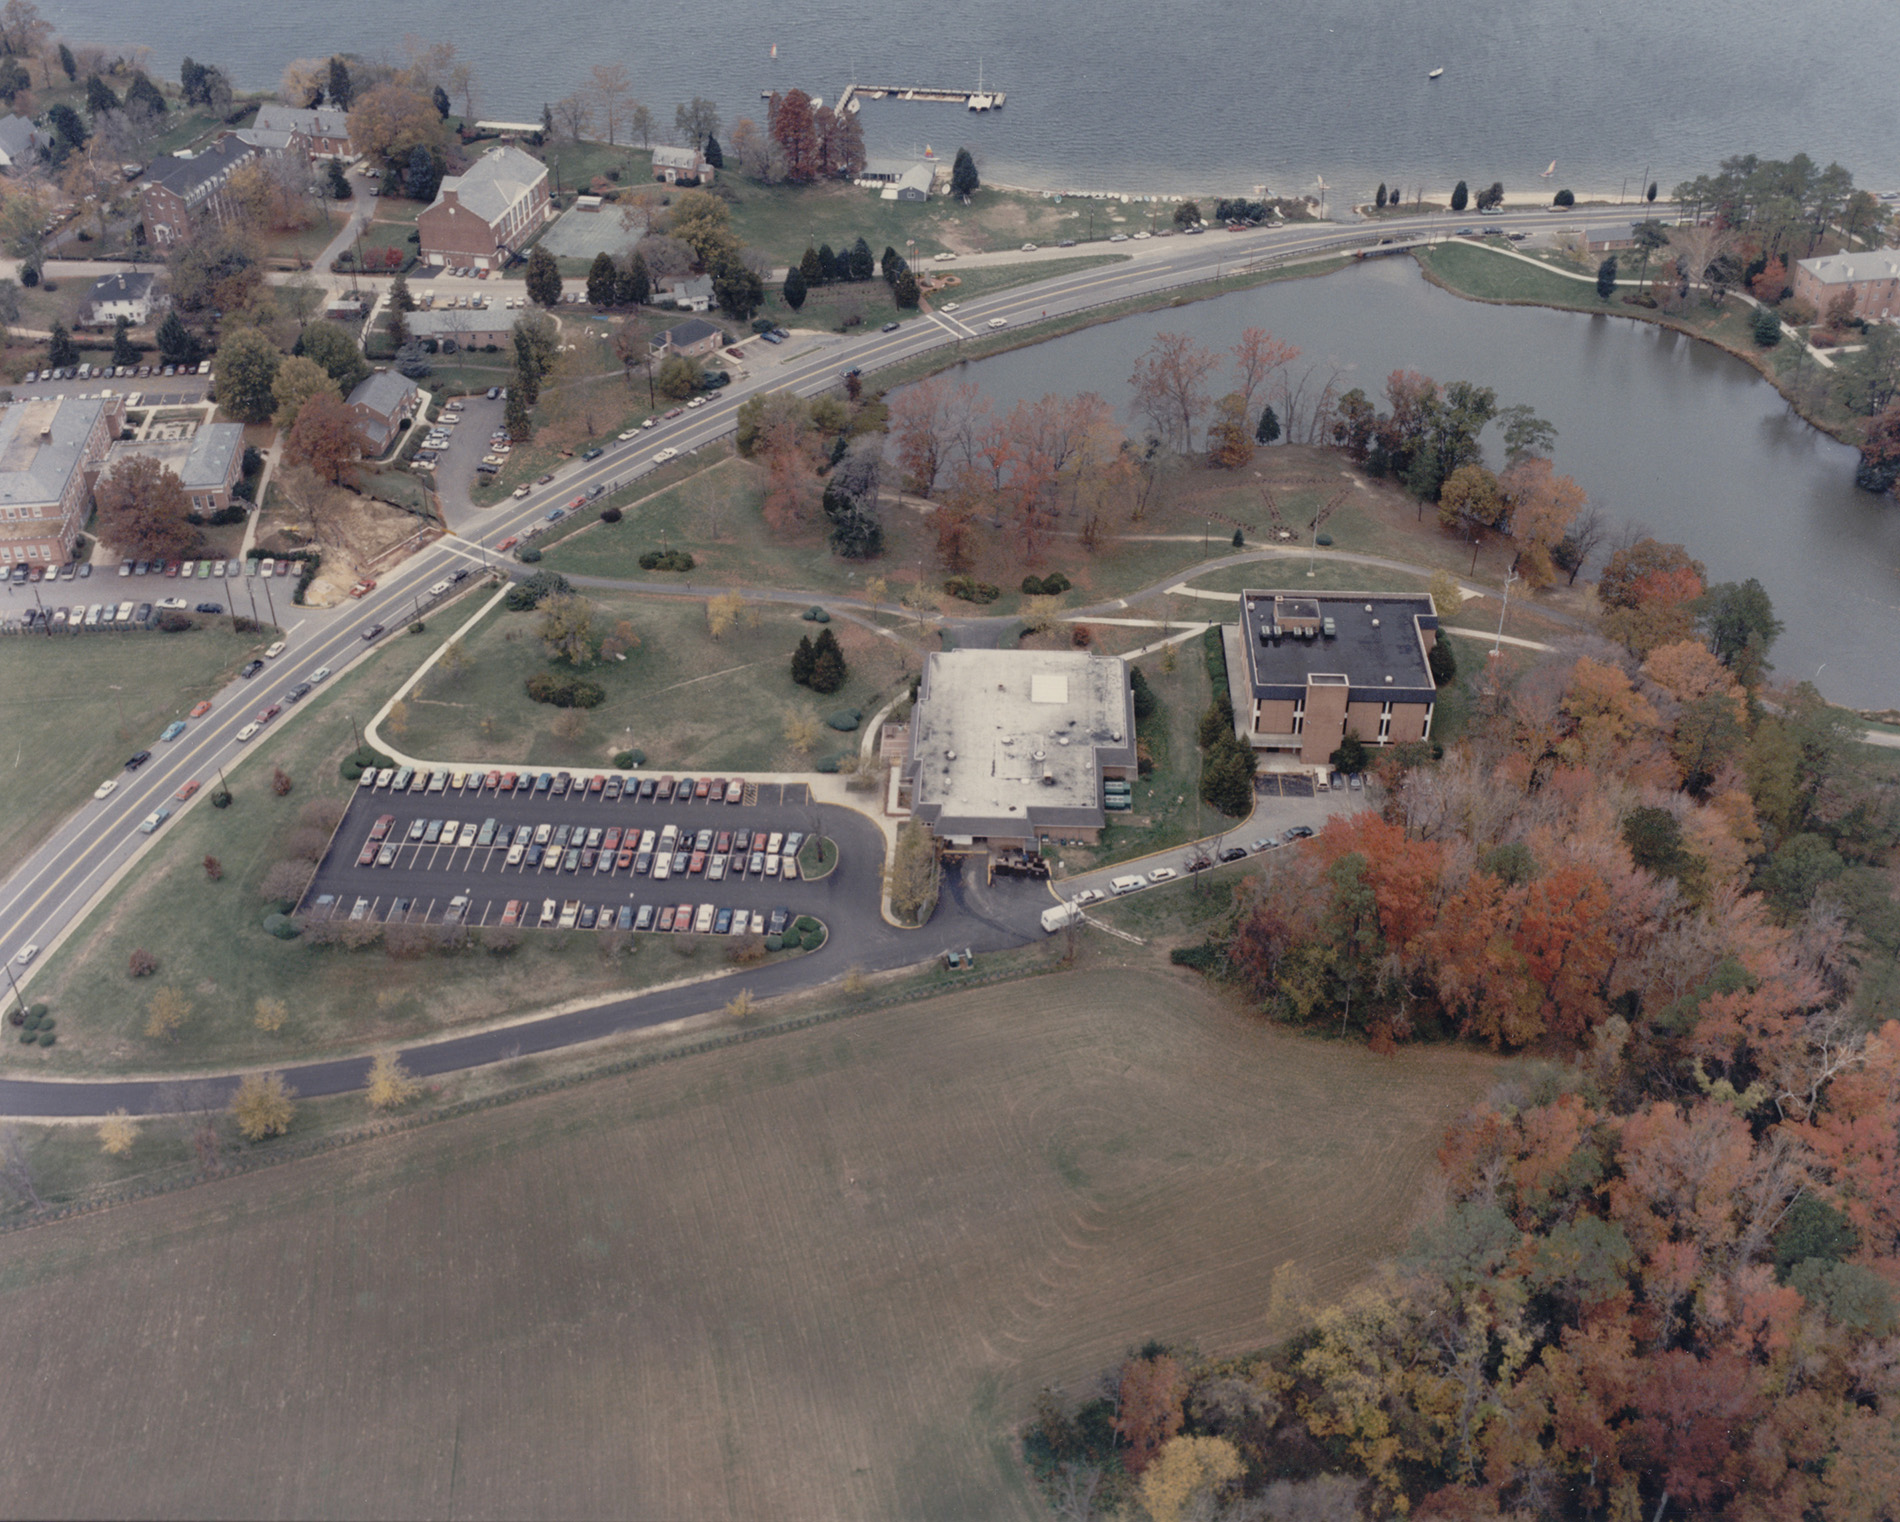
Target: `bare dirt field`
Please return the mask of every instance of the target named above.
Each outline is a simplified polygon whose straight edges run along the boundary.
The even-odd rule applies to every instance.
[[[972,991],[667,1064],[255,1175],[0,1239],[0,1379],[12,1391],[0,1511],[10,1515],[1034,1518],[1008,1434],[1044,1381],[1081,1381],[1143,1337],[1194,1338],[1208,1350],[1256,1345],[1280,1333],[1265,1311],[1273,1271],[1291,1261],[1330,1297],[1395,1244],[1443,1124],[1490,1081],[1492,1060],[1450,1050],[1388,1057],[1263,1029],[1197,983],[1167,972],[1103,969]]]

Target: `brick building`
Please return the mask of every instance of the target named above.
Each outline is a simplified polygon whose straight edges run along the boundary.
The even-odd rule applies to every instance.
[[[698,148],[660,145],[652,149],[652,167],[653,179],[671,184],[683,181],[696,181],[702,184],[712,184],[716,171]]]
[[[711,354],[726,343],[725,332],[715,324],[700,318],[692,318],[660,334],[653,340],[652,349],[656,356],[668,356],[703,357]]]
[[[1870,321],[1900,316],[1900,249],[1888,247],[1860,253],[1844,253],[1796,261],[1793,283],[1794,296],[1811,304],[1817,315],[1825,317],[1832,303],[1844,292],[1854,295],[1854,315]]]
[[[973,852],[1034,852],[1044,839],[1098,841],[1106,821],[1103,782],[1136,778],[1137,762],[1133,700],[1125,661],[1081,652],[970,650],[928,654],[912,718],[900,798],[946,847]]]
[[[227,134],[197,154],[161,155],[150,165],[141,193],[141,211],[147,244],[160,250],[189,239],[195,226],[206,222],[221,227],[237,213],[227,190],[230,174],[241,165],[264,156],[265,150],[235,134]]]
[[[141,457],[154,459],[180,477],[192,511],[208,516],[231,507],[234,488],[242,474],[243,424],[214,423],[199,425],[189,438],[114,442],[108,450],[103,468],[107,473],[124,459]]]
[[[462,175],[443,177],[434,202],[417,217],[421,259],[432,264],[467,265],[486,269],[501,268],[550,217],[547,167],[515,147],[503,144],[487,151]]]
[[[268,103],[261,107],[252,125],[254,129],[291,134],[298,138],[301,152],[308,159],[351,159],[355,157],[350,140],[347,112],[325,108],[302,109]]]
[[[124,422],[124,399],[55,397],[0,405],[0,567],[26,564],[55,565],[69,560],[92,507],[92,487]]]
[[[1429,739],[1437,689],[1427,659],[1438,636],[1438,618],[1429,595],[1243,591],[1240,624],[1224,626],[1230,693],[1238,736],[1258,750],[1288,754],[1308,765],[1323,765],[1349,731],[1369,746]]]
[[[367,377],[352,390],[346,402],[357,417],[357,426],[365,442],[365,453],[375,456],[383,455],[401,430],[403,422],[414,415],[419,399],[419,389],[413,381],[394,371],[380,371]]]

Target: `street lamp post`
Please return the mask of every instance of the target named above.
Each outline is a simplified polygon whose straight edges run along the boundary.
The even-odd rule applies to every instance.
[[[1493,654],[1494,658],[1500,656],[1502,631],[1507,613],[1511,586],[1520,577],[1514,570],[1508,574],[1495,638]]]

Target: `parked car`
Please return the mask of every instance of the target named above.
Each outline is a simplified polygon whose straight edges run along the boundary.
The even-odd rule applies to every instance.
[[[362,639],[366,642],[374,641],[386,632],[386,627],[381,622],[372,625],[362,633]]]
[[[151,751],[142,749],[131,756],[124,764],[124,769],[128,771],[135,771],[150,759]]]

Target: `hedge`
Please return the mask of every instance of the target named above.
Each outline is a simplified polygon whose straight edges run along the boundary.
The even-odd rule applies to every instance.
[[[595,708],[604,700],[605,692],[598,684],[568,673],[551,671],[532,674],[525,683],[527,692],[533,701],[563,708]]]
[[[862,711],[854,708],[839,711],[827,717],[824,722],[834,730],[848,733],[858,729],[862,720]]]

